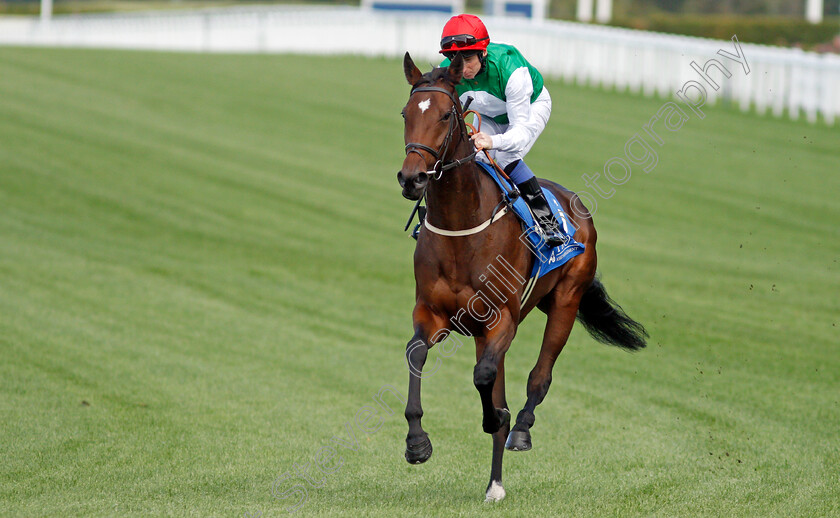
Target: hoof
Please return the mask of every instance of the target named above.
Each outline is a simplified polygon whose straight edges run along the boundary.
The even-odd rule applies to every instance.
[[[482,426],[485,433],[492,434],[500,430],[505,424],[510,422],[511,415],[509,410],[504,408],[496,408],[496,414],[495,419],[488,422],[487,418],[483,420]]]
[[[505,445],[505,449],[513,451],[529,451],[532,447],[530,433],[528,430],[517,430],[515,429],[510,432]]]
[[[486,503],[498,502],[504,499],[506,495],[506,493],[501,483],[493,480],[487,489],[485,500]]]
[[[411,464],[420,464],[426,461],[431,457],[433,449],[427,434],[424,433],[419,441],[409,442],[409,439],[406,439],[406,444],[405,459]]]

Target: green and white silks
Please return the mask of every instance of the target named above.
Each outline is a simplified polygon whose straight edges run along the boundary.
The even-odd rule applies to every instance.
[[[522,55],[514,46],[498,43],[489,43],[485,69],[473,79],[463,79],[455,88],[462,104],[471,96],[474,100],[470,107],[482,116],[481,131],[491,136],[493,147],[490,153],[501,167],[523,158],[530,149],[545,127],[551,113],[551,98],[543,83],[542,75]],[[440,66],[449,66],[448,58]],[[481,153],[478,159],[485,159]]]

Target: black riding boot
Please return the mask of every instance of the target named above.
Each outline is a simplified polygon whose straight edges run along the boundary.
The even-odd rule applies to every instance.
[[[558,246],[565,242],[558,222],[548,204],[548,202],[543,194],[536,177],[533,177],[528,180],[517,185],[523,198],[529,206],[537,222],[543,231],[546,244],[550,247]]]

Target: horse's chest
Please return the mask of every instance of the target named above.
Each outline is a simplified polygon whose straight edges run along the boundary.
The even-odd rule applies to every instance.
[[[487,329],[495,326],[501,318],[502,314],[506,309],[506,300],[501,299],[498,294],[485,287],[477,287],[470,285],[457,284],[440,288],[442,288],[437,297],[438,306],[446,315],[447,320],[451,325],[451,329],[465,335],[482,335]]]

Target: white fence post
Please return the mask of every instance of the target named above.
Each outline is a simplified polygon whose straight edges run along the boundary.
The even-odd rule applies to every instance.
[[[807,0],[806,5],[806,18],[810,23],[815,24],[822,22],[823,18],[823,0]]]
[[[597,0],[596,7],[596,21],[599,23],[606,24],[611,20],[612,16],[612,0]]]
[[[576,20],[584,22],[589,22],[592,20],[593,4],[593,0],[577,0],[576,15]]]

